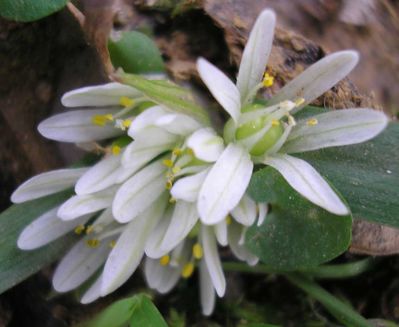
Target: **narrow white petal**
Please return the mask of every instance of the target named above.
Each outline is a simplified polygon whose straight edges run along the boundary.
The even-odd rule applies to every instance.
[[[166,167],[162,163],[161,161],[156,161],[143,169],[134,175],[119,188],[115,196],[112,206],[115,219],[122,223],[128,222],[138,216],[154,203],[161,195],[165,190],[166,179],[164,176]]]
[[[223,220],[214,226],[214,227],[216,238],[219,244],[223,246],[227,246],[228,244],[228,233],[226,220]]]
[[[171,113],[171,112],[167,110],[160,106],[154,106],[149,108],[148,108],[137,116],[132,122],[129,128],[128,133],[129,137],[135,138],[140,135],[140,133],[147,129],[149,127],[155,127],[155,121],[160,118]]]
[[[199,74],[201,78],[212,94],[219,103],[229,114],[235,122],[237,122],[240,114],[241,101],[240,100],[240,94],[237,88],[231,80],[221,71],[216,67],[203,58],[199,58],[197,62],[197,67]]]
[[[100,268],[106,259],[110,249],[107,242],[101,242],[98,248],[91,248],[86,244],[87,238],[80,241],[66,254],[57,267],[53,279],[53,287],[59,292],[67,292],[79,286]]]
[[[204,255],[203,259],[205,262],[214,287],[219,297],[221,297],[224,295],[226,287],[226,282],[223,271],[217,247],[215,236],[212,227],[202,225],[201,232],[201,238],[203,247]]]
[[[256,204],[249,196],[245,195],[244,195],[239,203],[231,212],[231,214],[236,221],[246,226],[250,226],[255,222],[257,215]]]
[[[202,127],[197,121],[190,117],[186,115],[182,114],[171,113],[163,116],[155,120],[155,125],[166,130],[167,131],[173,134],[179,135],[186,136],[192,133],[198,129]]]
[[[195,203],[191,203],[182,201],[177,201],[174,209],[169,227],[162,242],[161,247],[164,251],[169,251],[176,247],[188,234],[194,226],[198,219],[198,214]]]
[[[188,139],[186,143],[188,147],[192,149],[196,157],[201,160],[207,162],[215,162],[220,156],[224,149],[224,142],[222,138],[216,134],[214,130],[210,128],[202,128],[193,133]]]
[[[163,240],[170,225],[172,217],[173,211],[172,207],[169,206],[159,223],[155,227],[149,236],[146,243],[145,248],[145,252],[147,256],[154,259],[158,259],[165,255],[169,252],[169,249],[163,249],[161,245]]]
[[[211,315],[215,307],[216,295],[212,282],[211,278],[204,260],[201,260],[199,269],[200,279],[200,298],[201,302],[202,312],[205,316]]]
[[[133,98],[139,96],[140,92],[133,88],[129,86],[123,84],[117,83],[109,83],[101,85],[85,87],[73,90],[68,92],[64,94],[61,100],[62,104],[67,107],[101,106],[119,105],[120,98],[124,96]]]
[[[77,182],[75,186],[75,192],[79,195],[89,194],[97,192],[105,189],[115,184],[115,180],[119,173],[118,169],[120,165],[121,160],[121,156],[117,155],[109,155],[101,160],[87,171]]]
[[[73,230],[77,226],[85,223],[89,220],[90,216],[85,216],[75,220],[66,222],[57,217],[57,212],[59,207],[55,207],[37,218],[32,223],[25,227],[19,236],[17,244],[20,249],[26,250],[30,250],[38,248],[51,242]]]
[[[259,210],[257,226],[261,226],[265,220],[268,212],[268,204],[266,203],[258,203],[258,212]]]
[[[148,257],[146,257],[144,263],[144,274],[146,281],[148,285],[151,289],[157,289],[160,284],[162,277],[163,274],[162,267],[160,264],[158,259],[152,259]]]
[[[114,188],[87,195],[76,195],[72,197],[68,200],[62,204],[57,213],[58,217],[65,221],[72,220],[86,214],[93,213],[103,209],[111,205],[113,197],[115,193],[115,189]]]
[[[241,95],[241,101],[244,102],[257,85],[261,82],[272,47],[275,24],[276,19],[273,11],[265,9],[258,17],[251,32],[243,53],[237,79],[237,86]]]
[[[170,192],[173,198],[180,200],[183,200],[187,202],[193,202],[197,200],[200,189],[210,169],[206,169],[194,175],[186,177],[181,178],[175,182]]]
[[[78,143],[102,140],[121,135],[123,131],[111,125],[100,126],[93,124],[92,120],[95,115],[103,115],[111,113],[113,111],[102,109],[103,110],[98,109],[96,110],[80,110],[63,113],[53,116],[41,122],[38,127],[40,134],[49,139],[64,142],[69,142]]]
[[[279,171],[289,184],[299,193],[310,201],[330,212],[337,215],[346,215],[350,212],[346,206],[319,173],[309,164],[305,161],[288,155],[281,155],[277,154],[266,158],[263,162]]]
[[[162,277],[160,284],[156,290],[161,294],[165,294],[171,291],[173,287],[175,287],[179,280],[181,275],[181,269],[169,266],[164,266],[166,267],[161,267],[163,268],[163,272]]]
[[[11,201],[15,203],[19,203],[35,199],[67,189],[73,186],[76,182],[89,168],[78,168],[76,169],[60,169],[40,174],[33,177],[26,181],[15,190],[11,197]]]
[[[101,289],[101,295],[104,296],[112,292],[122,285],[134,272],[139,264],[144,253],[145,244],[149,235],[156,224],[158,223],[162,216],[168,199],[164,196],[158,200],[155,204],[126,226],[126,228],[119,238],[115,246],[112,250],[105,264]]]
[[[243,261],[245,261],[250,265],[252,266],[256,264],[259,260],[258,258],[247,250],[244,244],[240,244],[240,240],[243,232],[243,227],[238,224],[234,222],[233,222],[229,225],[228,236],[228,242],[231,250],[235,256],[239,259]]]
[[[81,299],[80,302],[83,304],[88,304],[93,302],[99,298],[101,297],[100,291],[101,289],[102,275],[100,275],[96,280],[84,294]]]
[[[287,84],[270,100],[270,104],[275,104],[282,101],[289,100],[294,100],[298,98],[304,98],[305,102],[300,106],[302,107],[309,103],[327,91],[345,77],[356,65],[359,57],[356,51],[347,50],[345,51],[336,52],[323,58],[308,68],[294,79]]]
[[[206,178],[200,191],[198,199],[198,210],[202,222],[209,225],[218,223],[224,219],[227,215],[238,203],[244,194],[249,182],[252,172],[253,164],[247,151],[243,148],[234,144],[229,144],[217,161],[211,169]]]
[[[364,142],[378,135],[387,125],[388,119],[384,113],[369,109],[349,109],[343,110],[332,111],[312,117],[317,120],[317,125],[309,126],[306,120],[299,121],[292,131],[281,152],[293,153],[309,151],[327,147],[349,145]]]

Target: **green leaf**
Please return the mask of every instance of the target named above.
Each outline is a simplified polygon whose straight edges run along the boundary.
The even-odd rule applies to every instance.
[[[144,34],[136,31],[129,31],[125,32],[122,32],[120,37],[117,39],[110,39],[108,43],[108,48],[113,65],[117,68],[120,67],[127,73],[138,74],[164,72],[164,66],[160,51],[152,40]]]
[[[151,100],[158,104],[163,105],[176,112],[189,115],[198,121],[206,125],[209,125],[209,117],[206,111],[197,104],[195,102],[191,93],[187,89],[183,88],[176,84],[166,80],[149,80],[137,75],[123,73],[116,76],[116,79],[123,83],[133,86],[140,91]]]
[[[312,164],[320,173],[331,181],[348,202],[355,218],[361,218],[374,222],[399,227],[399,123],[390,123],[386,130],[374,139],[362,144],[325,149],[296,155]]]
[[[66,199],[71,195],[71,191],[67,191],[20,204],[14,205],[2,213],[0,215],[0,294],[38,271],[44,266],[49,264],[55,260],[71,245],[75,238],[71,235],[62,238],[46,246],[34,251],[23,251],[18,249],[16,244],[19,235],[23,228],[40,215],[52,208]]]
[[[6,0],[0,0],[0,16],[12,20],[23,22],[27,22],[34,21],[49,15],[58,11],[64,7],[69,0]]]
[[[261,202],[265,201],[272,204],[272,209],[262,225],[249,227],[246,237],[246,243],[249,249],[267,265],[277,270],[288,271],[311,268],[331,260],[348,249],[351,239],[351,230],[352,220],[351,216],[336,216],[309,202],[292,189],[280,174],[270,166],[255,173],[252,178],[248,190],[250,195],[257,201]]]
[[[158,310],[149,298],[149,297],[143,294],[141,294],[134,297],[138,299],[134,309],[133,314],[130,321],[130,327],[140,327],[144,326],[153,327],[167,327],[167,324]]]

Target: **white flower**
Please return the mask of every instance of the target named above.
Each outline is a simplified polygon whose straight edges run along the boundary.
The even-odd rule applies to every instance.
[[[203,223],[210,225],[219,223],[237,205],[244,194],[252,174],[254,164],[265,164],[277,169],[291,186],[308,200],[337,215],[346,215],[350,211],[319,173],[308,163],[289,154],[293,153],[309,151],[332,146],[339,146],[364,142],[376,136],[386,127],[388,119],[383,113],[368,109],[352,109],[327,112],[308,119],[296,121],[291,115],[329,89],[350,72],[359,60],[355,51],[342,51],[327,56],[310,67],[286,85],[264,105],[253,103],[253,99],[259,89],[270,84],[270,77],[266,74],[262,83],[262,77],[271,48],[275,19],[274,12],[265,9],[258,18],[251,33],[243,54],[236,85],[218,69],[204,59],[199,59],[197,65],[200,76],[218,102],[230,114],[231,120],[225,125],[224,140],[227,146],[210,170],[200,187],[197,200],[199,214]]]

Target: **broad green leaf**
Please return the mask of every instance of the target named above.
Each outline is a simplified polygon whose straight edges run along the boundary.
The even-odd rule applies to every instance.
[[[255,200],[260,202],[265,201],[272,204],[272,209],[261,226],[253,226],[249,228],[246,237],[246,243],[249,249],[267,265],[277,270],[288,271],[311,268],[331,260],[347,250],[351,239],[351,230],[352,220],[351,216],[336,216],[314,205],[302,197],[290,187],[280,174],[271,167],[267,167],[254,174],[248,189],[249,193]]]
[[[158,310],[149,298],[149,297],[143,294],[135,296],[137,300],[130,322],[130,327],[140,327],[144,326],[149,327],[167,327],[167,324]]]
[[[399,123],[390,123],[386,130],[374,139],[362,144],[325,149],[296,155],[307,161],[311,164],[337,188],[348,202],[354,217],[368,220],[374,222],[399,227]]]
[[[63,8],[69,0],[6,0],[0,0],[0,16],[12,20],[23,22],[27,22],[34,21],[49,15]]]
[[[121,67],[126,73],[138,74],[162,72],[164,71],[164,66],[160,51],[152,40],[144,34],[136,31],[128,31],[126,32],[122,32],[120,37],[116,39],[110,39],[108,43],[108,48],[113,65],[117,68]]]
[[[116,79],[125,84],[130,85],[141,91],[151,100],[161,105],[163,105],[176,112],[189,115],[198,121],[206,125],[209,125],[209,117],[205,110],[196,104],[191,94],[187,89],[183,88],[178,85],[166,80],[149,80],[137,75],[123,73],[116,76]]]
[[[71,235],[67,236],[55,241],[48,245],[33,251],[22,251],[17,248],[17,240],[20,233],[24,227],[43,213],[54,207],[66,199],[71,195],[71,191],[66,191],[21,204],[14,205],[2,213],[0,215],[0,294],[38,271],[44,266],[49,264],[58,258],[72,243],[75,238]]]

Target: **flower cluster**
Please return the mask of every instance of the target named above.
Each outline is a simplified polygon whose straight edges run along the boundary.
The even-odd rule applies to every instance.
[[[223,136],[186,114],[175,112],[172,106],[157,105],[133,87],[117,83],[83,88],[65,94],[61,102],[67,107],[91,107],[54,116],[39,124],[39,132],[49,139],[66,142],[72,142],[85,149],[103,151],[104,157],[92,167],[56,170],[33,177],[18,188],[12,196],[12,201],[18,203],[34,199],[74,187],[75,194],[62,204],[45,213],[24,229],[19,238],[18,247],[30,251],[73,231],[82,237],[58,264],[53,280],[54,288],[60,292],[67,292],[81,285],[97,272],[101,272],[98,278],[82,297],[82,303],[89,303],[116,290],[132,275],[144,258],[144,273],[149,286],[164,294],[175,286],[180,277],[187,278],[199,267],[200,293],[203,313],[207,315],[213,311],[216,294],[221,297],[225,294],[226,284],[218,251],[218,245],[229,247],[235,256],[251,265],[257,264],[258,259],[245,248],[244,241],[246,227],[264,222],[268,208],[266,203],[256,203],[245,194],[255,165],[267,165],[277,169],[290,185],[311,202],[337,215],[346,215],[350,210],[319,173],[308,163],[290,155],[294,153],[363,142],[374,137],[384,129],[387,123],[386,115],[370,109],[351,109],[327,112],[305,119],[295,119],[295,113],[334,85],[351,71],[358,59],[355,51],[343,51],[329,55],[310,67],[283,88],[265,104],[255,99],[259,90],[274,83],[274,77],[264,72],[273,41],[275,14],[265,9],[259,16],[252,30],[242,58],[236,84],[205,59],[199,59],[197,65],[200,76],[215,98],[232,118],[225,124]]]

